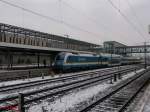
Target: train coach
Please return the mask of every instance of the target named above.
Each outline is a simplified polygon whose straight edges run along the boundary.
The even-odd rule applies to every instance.
[[[75,70],[80,70],[91,69],[107,67],[121,65],[121,62],[122,56],[118,55],[103,54],[99,55],[85,54],[79,54],[67,53],[63,52],[61,53],[56,56],[55,61],[53,65],[53,69],[58,72],[69,72]]]
[[[126,65],[137,64],[142,63],[142,60],[140,58],[134,57],[123,57],[121,60],[121,65]]]

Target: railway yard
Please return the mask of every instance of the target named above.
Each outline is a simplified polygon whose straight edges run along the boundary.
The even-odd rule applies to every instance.
[[[148,97],[150,97],[149,92],[149,87],[150,71],[149,64],[146,59],[146,55],[142,58],[134,56],[127,56],[128,52],[124,53],[124,49],[133,48],[131,51],[134,52],[134,46],[125,48],[124,47],[126,46],[118,42],[112,41],[104,42],[104,48],[96,50],[95,47],[101,47],[98,45],[89,43],[82,41],[75,40],[55,35],[48,34],[19,27],[6,24],[0,24],[0,44],[0,112],[133,112],[147,112],[149,103]],[[113,55],[108,49],[113,44],[116,47]],[[15,38],[11,36],[16,34],[11,30],[16,30],[19,36]],[[10,41],[13,38],[17,40],[13,42]],[[27,33],[29,37],[26,38]],[[61,40],[64,44],[60,43]]]
[[[126,111],[130,112],[136,108],[136,104],[138,103],[149,83],[149,68],[145,70],[142,65],[125,65],[127,66],[114,67],[101,69],[91,70],[80,72],[63,74],[52,77],[48,76],[26,79],[19,79],[15,81],[0,82],[0,111],[4,111],[6,110],[11,111],[32,112],[87,112],[121,112]]]
[[[150,14],[147,13],[150,8],[150,0],[0,0],[0,84],[0,112],[150,112],[150,44],[149,40],[150,28],[149,22]]]

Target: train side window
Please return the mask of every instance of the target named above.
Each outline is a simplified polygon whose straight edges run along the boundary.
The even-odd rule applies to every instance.
[[[75,56],[70,56],[67,58],[67,62],[72,62],[70,63],[74,62],[77,62],[77,57]]]
[[[79,57],[78,60],[80,62],[86,62],[88,59],[88,57]]]

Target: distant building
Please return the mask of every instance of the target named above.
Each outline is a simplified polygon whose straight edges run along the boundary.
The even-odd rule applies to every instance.
[[[110,53],[116,54],[115,48],[118,47],[126,47],[126,45],[118,42],[116,41],[105,41],[103,44],[103,46],[95,47],[88,49],[88,50],[99,54],[100,53],[109,53],[112,54]]]
[[[113,45],[115,47],[126,47],[127,45],[120,43],[116,41],[106,41],[103,43],[104,47],[105,48],[109,47]]]
[[[89,48],[88,51],[92,52],[99,53],[103,52],[103,48],[100,44],[99,47],[97,47]]]
[[[104,48],[104,52],[107,53],[111,53],[115,54],[115,48],[118,47],[126,47],[127,45],[120,43],[116,41],[105,41],[103,44]]]

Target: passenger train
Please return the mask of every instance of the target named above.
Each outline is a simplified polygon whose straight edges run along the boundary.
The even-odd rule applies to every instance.
[[[109,67],[114,66],[121,65],[136,64],[141,63],[141,59],[133,57],[124,57],[119,55],[109,54],[104,54],[98,55],[92,54],[94,55],[90,54],[77,54],[61,52],[62,53],[60,53],[56,56],[55,61],[53,65],[53,69],[58,72],[69,72],[75,70],[79,70],[92,69],[105,67]]]

